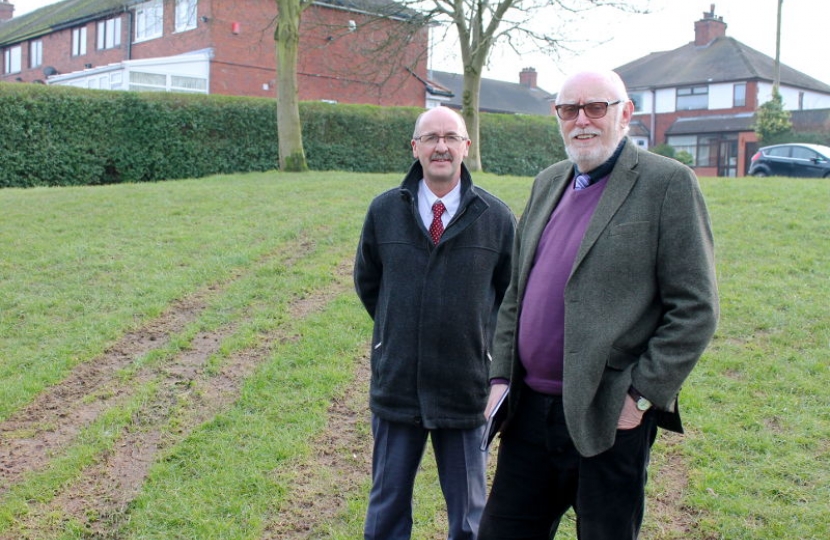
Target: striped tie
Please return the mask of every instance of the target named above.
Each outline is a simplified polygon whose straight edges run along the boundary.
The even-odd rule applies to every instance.
[[[581,174],[576,177],[575,184],[575,190],[581,190],[589,186],[591,182],[591,178],[586,174]]]

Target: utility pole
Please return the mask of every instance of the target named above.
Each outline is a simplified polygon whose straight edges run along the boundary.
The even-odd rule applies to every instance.
[[[781,32],[782,8],[783,0],[778,0],[777,24],[776,41],[775,71],[774,80],[774,86],[773,93],[774,95],[779,92],[780,80],[780,54]]]

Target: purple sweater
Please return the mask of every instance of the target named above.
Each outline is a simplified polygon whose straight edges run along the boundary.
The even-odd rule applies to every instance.
[[[607,177],[582,190],[567,189],[554,210],[537,246],[532,269],[529,275],[519,320],[518,350],[521,361],[526,371],[525,383],[536,392],[561,396],[562,390],[564,323],[564,291],[579,247],[595,209],[607,183]]]

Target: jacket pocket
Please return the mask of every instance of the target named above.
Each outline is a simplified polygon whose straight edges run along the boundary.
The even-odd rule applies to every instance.
[[[607,366],[612,369],[622,371],[630,367],[638,361],[639,356],[616,348],[611,348],[607,362]]]
[[[651,225],[651,223],[647,221],[639,221],[637,222],[632,222],[624,223],[612,226],[609,230],[611,236],[617,238],[621,237],[630,238],[645,235]]]

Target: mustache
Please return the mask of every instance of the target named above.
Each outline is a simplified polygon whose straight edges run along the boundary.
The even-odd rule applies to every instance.
[[[452,161],[452,155],[450,152],[438,153],[436,152],[431,155],[430,159],[433,160],[439,159]]]

